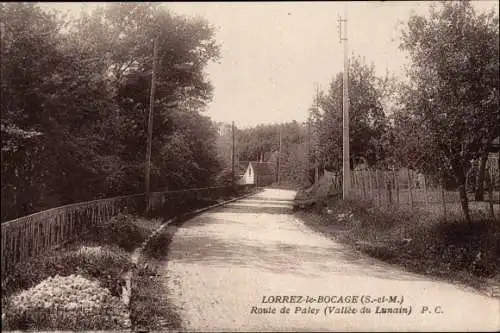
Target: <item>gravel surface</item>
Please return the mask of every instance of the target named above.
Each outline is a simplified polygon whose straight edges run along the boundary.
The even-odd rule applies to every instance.
[[[183,224],[174,235],[170,248],[168,262],[159,272],[164,278],[164,286],[182,318],[183,330],[190,331],[496,331],[500,329],[500,305],[498,299],[490,298],[467,289],[406,272],[389,265],[362,255],[310,229],[292,215],[291,204],[296,192],[286,190],[266,189],[265,191],[250,197],[204,213]],[[288,308],[290,313],[279,313],[282,308]],[[360,313],[368,308],[371,313]]]

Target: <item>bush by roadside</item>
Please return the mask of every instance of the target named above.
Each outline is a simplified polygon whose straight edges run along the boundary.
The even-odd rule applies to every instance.
[[[2,294],[8,296],[21,290],[30,288],[44,280],[55,275],[66,276],[75,273],[79,273],[90,278],[97,278],[105,287],[110,287],[110,280],[119,280],[120,274],[131,267],[128,253],[144,241],[149,232],[145,227],[134,224],[134,217],[119,214],[106,225],[92,228],[78,240],[62,248],[55,249],[21,264],[17,265],[10,276],[2,280]],[[99,251],[85,251],[86,248],[99,248]]]
[[[470,226],[464,221],[457,219],[440,220],[427,215],[401,211],[394,208],[377,209],[358,201],[344,201],[337,198],[316,198],[312,195],[301,193],[298,197],[296,212],[301,219],[312,228],[349,245],[371,256],[399,266],[409,271],[441,278],[454,282],[461,283],[496,294],[500,285],[500,223],[484,218],[477,220]],[[309,205],[302,205],[307,201]]]
[[[165,293],[159,292],[163,286],[160,277],[155,277],[155,263],[166,258],[171,235],[159,232],[149,243],[138,267],[134,266],[131,260],[133,253],[163,222],[162,218],[148,219],[130,215],[118,214],[108,224],[93,227],[76,241],[46,253],[16,266],[9,277],[2,277],[2,330],[77,330],[128,329],[132,320],[132,327],[146,327],[150,329],[180,329],[180,320],[176,312],[165,297]],[[86,296],[78,295],[82,289],[82,281],[97,281],[99,286],[92,292],[86,293],[97,297],[102,294],[102,290],[109,290],[109,295],[102,304],[88,308],[82,307],[67,308],[67,303]],[[44,306],[19,307],[11,302],[13,298],[26,291],[43,298]],[[125,274],[132,270],[132,300],[126,316],[121,311],[123,304],[120,299],[125,283]],[[198,200],[194,202],[176,206],[174,211],[178,214],[205,207],[218,202],[213,200]],[[69,290],[64,288],[44,288],[55,281],[58,285],[66,283],[59,280],[75,276],[82,280]],[[120,320],[130,315],[130,321]],[[116,309],[122,317],[116,318]],[[244,194],[237,192],[234,196]]]
[[[131,252],[139,246],[155,228],[155,221],[150,221],[138,216],[134,216],[121,213],[114,217],[106,224],[92,227],[89,231],[80,237],[75,244],[86,244],[115,245],[127,252]]]
[[[2,330],[31,329],[70,329],[75,330],[98,329],[126,329],[126,320],[117,320],[112,314],[112,309],[119,309],[123,304],[120,299],[124,282],[124,273],[132,268],[130,253],[133,249],[143,242],[151,231],[146,223],[137,223],[138,218],[120,214],[105,225],[93,228],[78,240],[66,246],[49,252],[16,266],[12,274],[6,278],[2,278],[2,312],[5,316],[2,325]],[[94,298],[102,294],[97,291],[104,290],[109,294],[98,305],[98,312],[95,307],[87,308],[78,306],[73,309],[66,309],[66,305],[77,299],[82,299],[82,285],[91,284],[96,283]],[[43,305],[23,307],[21,302],[11,302],[27,291],[30,296],[36,295],[42,297]],[[78,283],[71,284],[74,288],[66,289],[62,286],[69,277],[77,277]],[[95,310],[101,315],[90,316],[89,313]],[[53,287],[54,283],[59,284],[60,288]],[[24,302],[30,305],[27,297]]]
[[[9,299],[9,305],[6,312],[6,319],[3,328],[5,330],[19,329],[26,330],[52,330],[64,328],[73,330],[90,329],[117,329],[130,327],[130,321],[126,307],[118,297],[111,295],[110,290],[100,286],[98,282],[87,279],[81,276],[73,274],[65,277],[58,276],[52,277],[29,289],[15,295]]]

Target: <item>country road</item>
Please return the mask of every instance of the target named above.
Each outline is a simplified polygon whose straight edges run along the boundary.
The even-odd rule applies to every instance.
[[[167,263],[162,269],[166,289],[182,320],[182,331],[496,331],[500,329],[500,306],[499,301],[453,285],[406,272],[358,253],[308,228],[292,214],[291,205],[295,192],[267,188],[263,192],[206,212],[186,222],[174,232]],[[283,308],[288,308],[290,313],[280,313]]]

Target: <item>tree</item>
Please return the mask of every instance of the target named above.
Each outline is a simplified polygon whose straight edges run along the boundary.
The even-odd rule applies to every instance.
[[[280,124],[261,125],[237,131],[237,138],[239,159],[243,161],[260,161],[261,159],[272,164],[277,167],[278,163],[277,159],[279,147],[279,134],[281,126],[282,141],[280,175],[280,182],[298,185],[303,185],[307,183],[306,170],[306,154],[307,130],[305,126],[294,121],[286,123]]]
[[[441,2],[432,6],[428,16],[413,15],[409,20],[402,36],[401,48],[409,52],[412,64],[408,70],[409,82],[404,103],[410,120],[420,134],[417,138],[427,136],[426,145],[420,145],[420,149],[430,152],[426,156],[435,156],[426,163],[440,165],[440,176],[452,175],[458,185],[462,209],[466,220],[470,222],[469,206],[465,188],[467,172],[473,160],[484,154],[488,145],[497,135],[499,131],[500,118],[498,100],[499,72],[499,47],[498,14],[493,11],[483,14],[477,14],[469,1]]]
[[[368,66],[358,57],[353,56],[350,61],[349,74],[349,94],[350,104],[349,108],[351,168],[363,158],[367,161],[369,165],[374,165],[385,159],[385,152],[382,148],[381,140],[388,124],[381,101],[382,95],[380,87],[380,79],[375,76],[374,66]],[[330,169],[340,170],[342,162],[342,91],[343,84],[342,73],[338,73],[331,83],[327,93],[322,92],[319,97],[319,109],[312,113],[313,132],[317,132],[318,140],[316,148],[319,152],[320,163]]]
[[[98,8],[92,13],[71,21],[55,12],[44,11],[35,4],[23,3],[1,4],[2,39],[1,76],[2,99],[2,221],[66,203],[94,199],[99,197],[141,192],[143,188],[147,119],[152,62],[152,41],[156,36],[160,37],[159,67],[157,97],[155,101],[155,119],[152,166],[155,190],[188,186],[206,186],[211,182],[219,167],[215,159],[214,129],[208,120],[200,114],[212,96],[212,87],[204,72],[205,65],[218,57],[219,49],[214,38],[213,28],[204,20],[177,16],[155,4],[130,3],[117,3]]]
[[[155,37],[159,36],[159,55],[155,104],[152,155],[152,184],[156,189],[173,188],[188,184],[192,186],[195,178],[203,184],[212,177],[199,178],[187,173],[196,171],[193,164],[197,157],[189,148],[186,135],[179,132],[177,127],[183,123],[178,121],[178,115],[190,115],[204,110],[206,103],[212,99],[212,87],[203,71],[208,62],[216,59],[219,55],[219,48],[215,41],[212,27],[203,19],[179,17],[155,4],[127,3],[115,3],[95,10],[91,15],[83,16],[75,26],[75,33],[88,43],[87,49],[95,50],[96,56],[106,54],[111,89],[117,108],[115,123],[117,129],[120,150],[119,155],[126,167],[120,175],[131,180],[122,191],[137,192],[142,190],[142,177],[144,165],[152,63],[152,42]],[[214,129],[204,120],[188,122],[198,129],[201,140],[211,144],[210,137],[203,136]],[[182,147],[185,148],[179,156],[171,153]],[[170,156],[170,162],[165,164],[164,156]],[[200,153],[212,153],[213,149],[207,149]],[[161,167],[167,167],[170,172],[160,171]],[[214,171],[209,164],[206,169]]]
[[[2,218],[31,213],[56,203],[65,203],[79,196],[84,196],[95,184],[92,179],[95,171],[87,161],[95,161],[95,156],[89,156],[85,153],[94,152],[94,147],[98,145],[100,128],[98,119],[103,117],[109,110],[106,88],[101,79],[99,64],[81,61],[86,57],[66,43],[67,37],[61,32],[66,23],[54,13],[45,12],[33,4],[14,3],[2,5],[1,20],[4,25],[4,33],[2,37],[2,124],[6,134],[9,128],[39,133],[36,138],[27,140],[26,135],[17,135],[17,150],[2,149],[2,193],[6,199],[6,205],[10,205],[8,198],[13,198],[11,210]],[[75,149],[85,140],[93,141],[96,145],[88,145],[86,152]],[[89,181],[74,187],[72,180],[84,177]],[[88,163],[80,163],[85,159]]]

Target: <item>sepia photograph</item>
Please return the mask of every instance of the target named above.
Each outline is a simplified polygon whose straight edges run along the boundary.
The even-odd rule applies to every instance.
[[[490,0],[445,1],[51,2],[0,2],[1,166],[1,332],[430,332],[500,332],[500,134],[499,1]]]

